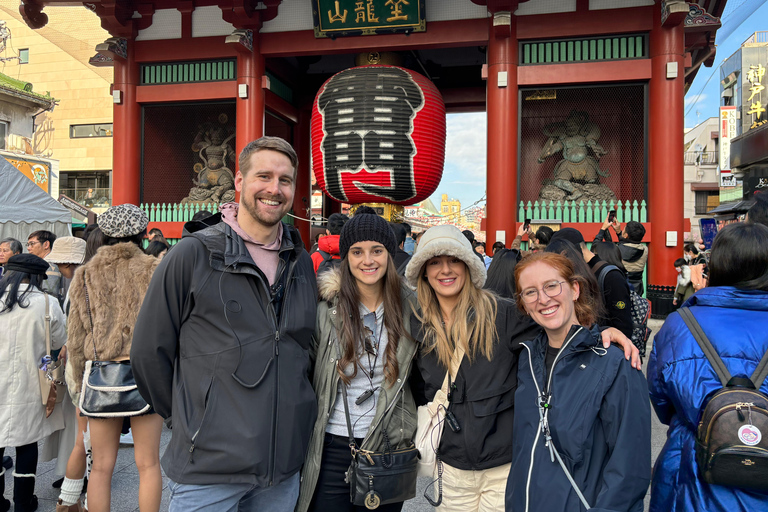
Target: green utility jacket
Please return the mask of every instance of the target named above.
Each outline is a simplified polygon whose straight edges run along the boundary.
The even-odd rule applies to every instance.
[[[311,502],[319,476],[325,432],[330,415],[333,410],[340,380],[337,370],[337,334],[341,319],[337,313],[337,298],[340,287],[340,274],[336,268],[323,274],[317,281],[322,300],[318,304],[313,356],[314,370],[312,381],[317,397],[318,413],[310,439],[305,463],[302,470],[300,492],[296,512],[306,512]],[[385,446],[382,428],[386,429],[392,449],[404,448],[410,445],[417,428],[417,410],[408,381],[417,347],[415,342],[404,336],[400,338],[397,351],[399,374],[393,386],[384,385],[380,390],[375,416],[360,448],[364,450],[383,451]],[[416,299],[412,291],[404,285],[401,290],[404,329],[410,331],[411,317]]]

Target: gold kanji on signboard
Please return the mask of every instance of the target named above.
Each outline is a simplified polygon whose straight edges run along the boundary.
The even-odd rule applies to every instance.
[[[342,14],[340,11],[339,1],[338,0],[334,2],[335,8],[335,14],[329,9],[328,12],[329,23],[333,23],[338,21],[345,24],[348,11],[345,9]]]
[[[411,5],[407,0],[387,0],[384,6],[389,6],[391,11],[391,17],[387,18],[387,22],[398,21],[408,21],[408,14],[403,14],[402,9],[403,9],[402,5]]]

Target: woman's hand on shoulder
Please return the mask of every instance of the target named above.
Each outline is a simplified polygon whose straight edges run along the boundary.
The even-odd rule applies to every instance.
[[[629,361],[632,367],[638,370],[642,370],[642,366],[639,354],[639,350],[634,345],[622,332],[615,328],[609,327],[601,332],[601,336],[603,345],[606,349],[610,347],[611,343],[615,344],[624,351],[625,359]]]

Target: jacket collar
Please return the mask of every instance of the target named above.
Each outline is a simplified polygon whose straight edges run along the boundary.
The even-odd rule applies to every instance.
[[[717,287],[707,287],[700,290],[688,299],[687,306],[705,306],[718,307],[730,309],[739,309],[761,311],[768,311],[768,292],[756,290],[741,290],[737,288],[729,286],[721,286]]]
[[[190,222],[185,224],[183,237],[192,236],[199,239],[211,253],[211,264],[214,269],[222,271],[226,269],[237,271],[237,267],[242,264],[256,267],[255,263],[251,257],[243,239],[228,225],[222,221],[219,213],[202,221]],[[296,259],[303,248],[303,244],[297,231],[293,226],[283,223],[283,234],[279,251],[281,258],[290,259],[291,252]]]

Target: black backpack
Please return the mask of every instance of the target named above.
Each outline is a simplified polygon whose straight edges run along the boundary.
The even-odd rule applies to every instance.
[[[341,259],[336,254],[336,257],[327,252],[320,250],[316,252],[320,253],[323,258],[323,260],[318,267],[317,276],[318,276],[322,273],[335,268],[339,268],[341,263]]]
[[[706,483],[760,491],[768,491],[768,396],[758,390],[768,375],[768,350],[763,356],[751,378],[732,377],[690,310],[685,306],[677,311],[688,327],[718,376],[723,387],[714,393],[702,408],[696,434],[696,460],[701,474]]]
[[[638,348],[640,356],[645,358],[646,352],[646,347],[651,331],[647,326],[651,311],[650,302],[637,293],[631,283],[627,282],[627,286],[629,290],[630,300],[630,309],[632,320],[632,334],[630,338],[633,344]],[[606,264],[599,268],[598,281],[600,292],[603,293],[605,277],[610,270],[622,271],[614,265]]]

